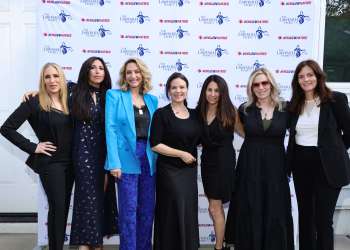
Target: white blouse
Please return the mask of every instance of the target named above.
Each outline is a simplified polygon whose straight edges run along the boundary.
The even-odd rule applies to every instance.
[[[305,101],[303,112],[299,116],[299,118],[296,127],[296,133],[295,138],[296,144],[303,146],[317,146],[318,138],[318,130],[319,118],[320,112],[319,99],[314,99],[316,100]]]

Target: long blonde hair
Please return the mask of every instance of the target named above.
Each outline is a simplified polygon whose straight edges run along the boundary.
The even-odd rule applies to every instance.
[[[248,100],[244,105],[244,110],[252,104],[257,102],[257,98],[253,92],[252,90],[252,86],[253,82],[257,76],[262,74],[266,76],[268,80],[271,85],[271,89],[270,96],[274,106],[278,108],[279,112],[283,110],[282,98],[280,96],[280,90],[272,74],[268,69],[264,68],[258,68],[251,73],[248,80],[247,89],[247,94]]]
[[[118,83],[119,85],[122,90],[126,91],[130,88],[129,87],[126,81],[126,68],[127,64],[131,63],[135,63],[139,69],[141,73],[142,77],[142,85],[140,89],[140,91],[144,94],[151,90],[152,89],[151,82],[151,75],[150,71],[145,63],[141,60],[137,58],[129,58],[123,65],[120,70]]]
[[[62,69],[58,64],[52,63],[46,63],[42,68],[40,75],[39,86],[39,102],[41,109],[48,112],[51,111],[52,100],[51,99],[46,89],[44,75],[45,71],[48,67],[52,67],[57,70],[59,77],[60,90],[59,91],[59,98],[61,105],[62,103],[63,110],[62,110],[64,114],[69,114],[67,99],[67,88],[66,79],[64,73]]]

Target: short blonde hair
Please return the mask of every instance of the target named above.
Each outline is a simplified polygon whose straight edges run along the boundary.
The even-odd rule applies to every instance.
[[[257,76],[262,74],[265,75],[269,82],[271,86],[271,89],[270,96],[273,103],[279,109],[277,110],[282,111],[283,108],[282,99],[280,96],[280,90],[272,74],[268,69],[264,68],[258,68],[251,73],[248,80],[247,89],[247,93],[248,101],[245,103],[244,108],[246,111],[246,108],[250,106],[252,104],[257,102],[257,98],[252,90],[253,81],[254,81]]]
[[[67,88],[66,79],[64,73],[62,69],[58,64],[52,63],[46,63],[42,68],[40,75],[39,86],[39,102],[41,109],[48,112],[51,111],[52,100],[51,99],[47,91],[45,84],[44,78],[45,70],[50,67],[54,67],[53,68],[58,71],[60,88],[59,95],[60,103],[62,104],[63,108],[63,113],[68,114],[69,112],[67,101]]]
[[[126,91],[130,88],[129,87],[126,81],[126,68],[127,64],[131,63],[135,63],[139,69],[141,73],[142,77],[142,85],[140,89],[140,91],[144,94],[151,90],[152,89],[151,82],[151,74],[146,64],[141,60],[137,58],[129,58],[123,65],[120,70],[118,83],[121,89],[125,91]]]

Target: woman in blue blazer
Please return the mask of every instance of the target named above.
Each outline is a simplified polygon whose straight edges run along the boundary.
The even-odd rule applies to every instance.
[[[120,71],[119,86],[120,84],[120,90],[108,90],[106,100],[106,128],[107,150],[107,163],[105,168],[110,171],[113,176],[117,178],[118,190],[119,218],[120,246],[120,250],[150,250],[155,199],[155,168],[156,156],[151,150],[149,142],[149,127],[153,114],[157,107],[158,102],[156,97],[147,93],[151,88],[151,75],[146,65],[140,60],[135,58],[131,58],[124,63]]]

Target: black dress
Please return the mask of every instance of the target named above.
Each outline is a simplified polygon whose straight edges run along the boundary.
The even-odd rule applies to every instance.
[[[220,200],[224,203],[230,200],[233,188],[234,180],[234,171],[236,162],[235,151],[232,142],[234,137],[232,131],[229,131],[223,128],[216,117],[209,125],[203,120],[203,128],[201,140],[203,148],[201,158],[201,173],[205,195],[210,199]]]
[[[293,225],[291,211],[291,200],[285,161],[285,156],[284,139],[288,122],[288,116],[287,112],[281,112],[275,109],[271,124],[268,129],[264,132],[260,109],[253,104],[244,111],[243,104],[239,109],[239,114],[245,130],[245,138],[239,154],[236,173],[236,188],[230,204],[228,215],[225,236],[226,243],[234,244],[236,250],[290,250],[294,249],[293,235]]]
[[[197,167],[197,163],[188,165],[179,158],[165,156],[159,154],[157,161],[156,209],[155,214],[154,241],[154,250],[197,250],[199,246],[198,211]],[[177,118],[173,112],[171,106],[168,105],[157,110],[154,114],[151,127],[151,132],[150,141],[152,147],[161,143],[176,149],[182,150],[190,153],[197,158],[197,146],[200,136],[200,125],[194,110],[189,110],[190,114],[189,118],[185,119]]]
[[[104,124],[102,116],[101,94],[98,89],[90,89],[96,93],[96,105],[91,97],[90,104],[90,109],[91,121],[74,120],[73,151],[73,161],[75,169],[75,182],[74,201],[70,242],[71,245],[78,245],[101,246],[103,243],[103,236],[116,233],[116,210],[114,181],[110,176],[106,192],[104,192],[104,179],[105,174],[104,167],[106,155],[106,148]]]

